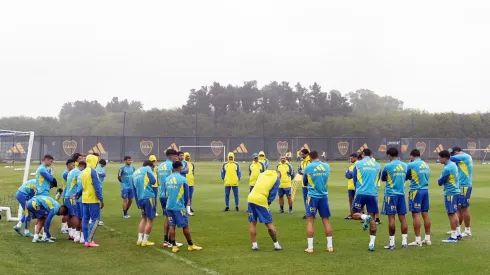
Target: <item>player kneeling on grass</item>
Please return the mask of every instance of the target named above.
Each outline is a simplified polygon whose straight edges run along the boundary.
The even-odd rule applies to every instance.
[[[48,196],[36,196],[28,201],[26,207],[28,214],[32,215],[33,218],[37,219],[34,236],[32,242],[39,242],[43,241],[50,242],[54,242],[55,238],[51,236],[50,232],[50,228],[52,220],[55,215],[66,215],[68,211],[66,206],[62,206],[54,199]],[[43,227],[45,227],[44,234],[41,240],[39,237],[39,233]]]
[[[250,225],[249,231],[252,242],[252,250],[256,251],[258,248],[256,233],[256,229],[257,221],[266,225],[268,232],[274,243],[274,248],[276,251],[283,250],[277,240],[276,228],[272,222],[272,215],[269,207],[275,198],[277,194],[280,185],[281,173],[272,170],[268,170],[259,175],[253,189],[248,196],[248,218]]]
[[[26,204],[30,199],[34,197],[35,193],[36,181],[35,179],[31,179],[20,186],[16,194],[16,198],[23,210],[23,213],[21,219],[17,224],[17,225],[13,227],[13,230],[17,232],[20,236],[31,237],[32,235],[29,230],[29,222],[31,218],[26,209]],[[24,229],[24,233],[21,232],[21,227],[23,223],[25,225]]]
[[[154,164],[149,160],[143,162],[143,167],[136,170],[133,175],[133,180],[135,196],[138,208],[142,210],[141,219],[139,225],[137,246],[151,246],[155,243],[148,241],[148,239],[152,229],[153,221],[156,215],[156,197],[152,187],[156,182],[153,172]]]
[[[318,152],[313,151],[308,155],[310,156],[311,164],[307,165],[304,171],[304,185],[307,185],[308,189],[307,206],[307,210],[306,214],[307,218],[307,228],[306,226],[308,248],[304,250],[307,253],[313,253],[314,222],[317,211],[321,217],[327,239],[327,248],[328,252],[333,252],[332,231],[329,218],[331,216],[329,207],[328,196],[328,181],[330,173],[330,166],[326,163],[320,161]]]
[[[172,245],[172,252],[176,253],[180,250],[175,241],[175,227],[183,228],[183,232],[188,242],[188,250],[190,251],[201,250],[202,248],[193,243],[190,230],[188,223],[188,218],[186,210],[186,206],[188,203],[189,186],[186,178],[181,175],[183,164],[179,161],[177,161],[172,164],[173,172],[166,180],[165,184],[167,197],[166,206],[166,213],[168,217],[169,227],[170,242]]]

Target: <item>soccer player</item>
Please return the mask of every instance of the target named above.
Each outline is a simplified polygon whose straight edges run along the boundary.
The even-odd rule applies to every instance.
[[[30,199],[34,197],[35,193],[36,179],[31,179],[21,185],[18,189],[16,194],[16,198],[23,210],[23,213],[20,221],[13,228],[19,235],[27,237],[33,237],[29,230],[29,223],[31,219],[26,208],[26,204]],[[24,223],[24,233],[21,232],[21,227]]]
[[[55,198],[57,201],[62,196],[67,185],[67,180],[68,174],[75,166],[75,161],[72,160],[74,159],[68,159],[66,162],[66,170],[63,172],[62,177],[62,187],[58,189]],[[62,218],[61,230],[60,234],[69,234],[70,232],[68,224],[68,219],[69,219],[68,215],[64,215]],[[71,239],[71,235],[69,235],[69,239]]]
[[[100,211],[104,206],[102,191],[102,188],[97,173],[95,169],[98,161],[98,157],[94,155],[89,155],[86,159],[87,167],[80,175],[82,187],[82,190],[77,193],[77,197],[82,196],[83,211],[82,228],[85,239],[84,247],[98,247],[99,245],[94,242],[94,237],[100,218]],[[89,220],[93,220],[89,231]]]
[[[98,174],[101,185],[101,187],[103,187],[103,183],[105,179],[106,175],[106,171],[105,167],[107,163],[105,159],[100,159],[98,164],[96,168],[97,174]],[[99,226],[103,226],[104,225],[103,221],[100,220],[99,222]]]
[[[251,192],[259,175],[265,171],[266,169],[264,163],[263,163],[259,161],[259,157],[257,153],[254,153],[252,156],[253,160],[251,164],[249,166],[249,181],[250,189],[249,191]]]
[[[72,157],[72,158],[75,162],[75,167],[79,167],[78,166],[81,161],[85,161],[85,156],[83,154],[79,153],[74,153]]]
[[[354,153],[349,156],[350,165],[348,169],[345,174],[345,176],[348,180],[347,186],[348,192],[348,197],[350,213],[351,214],[344,218],[347,220],[351,220],[354,213],[352,206],[353,200],[355,196],[355,187],[352,173],[354,168],[355,163],[358,161],[358,155]]]
[[[257,251],[258,247],[256,232],[257,221],[266,225],[269,234],[274,244],[274,250],[278,251],[282,249],[277,239],[276,229],[272,221],[272,215],[269,207],[276,197],[280,183],[281,173],[278,171],[267,170],[259,175],[255,187],[248,196],[248,219],[250,226],[249,231],[252,242],[252,250]]]
[[[152,187],[156,182],[153,171],[154,165],[152,161],[148,160],[143,163],[143,167],[139,168],[133,175],[133,180],[137,204],[142,213],[138,229],[138,235],[137,246],[152,246],[155,244],[148,239],[152,229],[153,220],[156,216],[156,205],[155,203],[156,197]]]
[[[404,184],[406,179],[407,165],[399,159],[399,151],[395,148],[389,148],[386,153],[390,162],[383,167],[382,175],[381,177],[383,182],[386,182],[383,207],[383,214],[388,216],[389,221],[388,226],[390,243],[383,248],[393,250],[395,249],[395,233],[396,229],[395,220],[395,215],[397,215],[401,225],[402,239],[402,248],[407,248],[408,227],[405,214],[407,213],[405,197],[405,191]]]
[[[291,162],[292,160],[292,153],[293,152],[290,151],[286,152],[286,158],[288,162]]]
[[[157,159],[155,155],[150,155],[149,160],[149,161],[153,163],[153,174],[156,180],[158,177],[158,166]],[[158,198],[159,188],[159,184],[158,179],[152,186],[153,191],[155,195],[155,198]],[[155,208],[157,208],[158,201],[159,200],[155,199]],[[158,216],[158,213],[155,213],[155,216]]]
[[[450,160],[456,164],[458,168],[458,173],[459,177],[458,179],[460,190],[460,195],[458,199],[458,203],[459,209],[458,211],[459,225],[457,228],[458,235],[461,235],[463,238],[472,236],[470,225],[471,218],[469,209],[472,190],[473,163],[471,155],[465,153],[458,147],[454,147],[451,152],[452,156]],[[465,227],[465,231],[461,234],[461,225],[464,220]]]
[[[298,174],[303,175],[305,174],[303,172],[307,165],[309,165],[311,163],[309,155],[309,150],[307,149],[304,149],[300,150],[301,161],[300,166],[298,169]],[[306,219],[306,214],[308,210],[307,202],[308,190],[308,186],[303,185],[303,189],[302,187],[303,193],[303,198],[305,209],[305,213],[303,217],[303,219]]]
[[[187,214],[185,210],[188,202],[188,194],[189,192],[187,179],[181,175],[183,167],[181,161],[177,161],[172,164],[173,172],[167,179],[165,184],[166,188],[167,200],[166,210],[169,222],[169,227],[170,241],[172,245],[172,252],[176,253],[180,250],[175,241],[175,227],[183,228],[183,232],[188,243],[188,251],[198,251],[203,249],[193,243],[188,221]]]
[[[264,152],[262,151],[260,151],[258,155],[259,157],[259,162],[263,163],[265,167],[265,169],[268,169],[269,167],[269,161],[266,157]]]
[[[459,221],[457,213],[458,209],[458,200],[460,192],[458,179],[459,179],[458,173],[458,169],[456,164],[450,160],[451,157],[449,151],[445,150],[439,152],[439,162],[444,165],[444,167],[440,177],[438,180],[438,186],[444,186],[445,205],[449,220],[450,221],[451,233],[450,237],[446,240],[443,240],[443,242],[448,243],[456,243],[462,237],[458,235],[457,228],[459,225]]]
[[[180,151],[178,153],[178,158],[181,163],[182,163],[183,167],[182,172],[182,176],[184,176],[184,177],[189,173],[189,169],[188,164],[184,159],[184,152]]]
[[[43,163],[40,165],[36,171],[36,195],[49,196],[50,194],[50,189],[56,187],[57,187],[57,181],[50,173],[48,168],[52,166],[54,159],[51,155],[45,155],[43,159]]]
[[[285,194],[288,200],[289,210],[289,214],[293,214],[293,205],[291,189],[292,185],[292,180],[295,176],[293,167],[287,160],[286,156],[282,155],[280,160],[280,164],[277,165],[276,170],[281,174],[281,178],[280,183],[278,194],[279,194],[279,202],[280,208],[279,213],[284,213],[284,196]]]
[[[166,152],[167,160],[159,165],[157,171],[158,171],[157,180],[160,186],[160,190],[159,197],[161,206],[163,211],[163,215],[165,216],[164,231],[164,240],[163,247],[170,247],[174,246],[170,243],[169,234],[169,222],[168,217],[166,211],[167,200],[166,189],[165,183],[167,178],[173,173],[173,168],[172,166],[174,162],[178,161],[178,152],[173,149],[168,149]],[[182,243],[175,242],[178,247],[182,246]]]
[[[85,237],[83,233],[82,227],[83,213],[83,209],[82,196],[80,196],[76,201],[77,210],[77,214],[78,220],[77,218],[78,225],[76,228],[75,236],[74,241],[75,243],[79,242],[80,244],[84,244],[85,242]],[[83,160],[79,162],[78,169],[81,171],[77,173],[76,180],[77,190],[76,188],[76,193],[82,192],[83,191],[81,174],[82,171],[86,170],[87,164],[84,157]]]
[[[130,218],[128,211],[130,208],[134,197],[133,190],[133,184],[132,182],[133,178],[132,176],[135,170],[134,166],[132,164],[132,158],[129,156],[125,156],[124,159],[125,164],[119,169],[118,175],[118,179],[121,184],[121,196],[123,200],[122,209],[123,207],[123,218]]]
[[[431,171],[428,164],[421,159],[421,155],[419,150],[415,149],[410,152],[410,158],[411,162],[408,164],[407,171],[406,180],[410,180],[409,203],[409,209],[412,213],[413,222],[415,237],[415,241],[408,244],[410,246],[421,246],[424,244],[431,245],[430,232],[431,223],[428,211],[430,208],[429,201],[428,184]],[[424,241],[421,240],[420,232],[421,228],[421,214],[424,221],[425,235]]]
[[[322,157],[322,161],[326,162],[327,158],[326,160],[326,153],[327,152],[323,151],[321,157]]]
[[[64,204],[67,208],[68,212],[67,214],[68,218],[69,236],[69,239],[75,241],[76,239],[80,240],[80,232],[76,229],[80,227],[80,221],[78,218],[78,210],[77,203],[76,199],[72,199],[76,194],[79,189],[78,182],[78,176],[80,175],[81,171],[79,167],[76,167],[69,172],[67,178],[67,185],[64,192],[63,200]],[[86,163],[82,161],[78,165]]]
[[[364,149],[362,153],[363,159],[355,163],[354,168],[352,172],[356,191],[352,209],[355,212],[352,217],[356,220],[363,220],[363,230],[367,230],[369,225],[370,231],[370,240],[368,248],[369,251],[374,251],[375,249],[376,231],[377,233],[376,222],[371,218],[375,217],[378,212],[378,183],[380,176],[380,172],[381,168],[379,164],[371,158],[372,152],[370,149]],[[365,214],[362,214],[362,210],[365,206],[369,215]]]
[[[228,154],[228,162],[223,164],[221,173],[221,177],[224,182],[225,190],[225,202],[226,208],[225,206],[224,212],[229,211],[230,191],[233,190],[235,201],[236,211],[239,211],[239,199],[238,188],[239,182],[241,178],[241,171],[240,167],[238,163],[234,161],[234,153],[230,152]]]
[[[26,208],[31,215],[34,219],[38,219],[36,226],[35,233],[32,242],[39,242],[43,241],[50,242],[54,242],[55,238],[52,238],[50,231],[50,227],[52,220],[55,215],[66,215],[67,211],[66,206],[62,206],[54,199],[48,196],[38,195],[29,200],[26,205]],[[45,227],[43,239],[39,239],[39,234],[42,227]]]
[[[187,211],[188,215],[193,216],[194,216],[194,211],[192,208],[192,201],[194,192],[195,178],[194,171],[195,173],[195,167],[194,163],[191,162],[191,157],[190,153],[186,152],[185,154],[184,152],[184,159],[186,162],[189,170],[187,174],[186,175],[189,185],[189,204],[187,207]]]

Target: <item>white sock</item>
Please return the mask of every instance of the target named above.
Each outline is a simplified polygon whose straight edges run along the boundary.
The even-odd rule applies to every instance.
[[[431,240],[430,235],[425,235],[425,239],[426,241],[430,241]]]
[[[16,226],[16,227],[20,228],[22,226],[22,222],[20,221],[19,221]]]
[[[328,237],[327,238],[327,248],[333,248],[333,243],[332,236]]]
[[[80,231],[79,231],[75,229],[74,239],[75,237],[75,239],[79,239],[80,237]]]
[[[421,237],[420,236],[416,236],[416,238],[415,238],[417,243],[420,243],[421,241]]]
[[[408,234],[402,234],[402,245],[406,245],[407,244]]]
[[[458,226],[456,229],[457,236],[460,236],[461,234],[461,226]]]
[[[138,242],[142,242],[143,240],[143,233],[138,233]]]
[[[395,245],[395,236],[389,236],[390,244],[388,245],[393,246]]]
[[[46,239],[47,237],[46,232],[43,232],[43,237],[41,238]]]
[[[313,249],[313,238],[307,238],[308,248],[309,249]]]
[[[471,235],[471,231],[470,227],[465,227],[465,231],[466,233],[470,233]]]
[[[64,229],[64,230],[68,229],[68,227],[67,223],[62,223],[62,229]]]
[[[73,237],[75,233],[75,229],[73,228],[69,228],[69,234],[72,238]]]
[[[258,248],[258,243],[257,242],[253,242],[252,244],[252,248]]]
[[[366,221],[366,220],[368,216],[369,215],[363,214],[362,213],[361,218],[362,220]]]
[[[24,234],[29,234],[30,233],[29,229],[25,229],[24,232]]]
[[[143,242],[147,242],[149,237],[149,234],[144,234],[143,237]]]
[[[370,239],[369,246],[374,246],[375,242],[376,236],[370,235]]]
[[[275,242],[274,245],[275,248],[280,248],[280,246],[278,242]]]
[[[455,231],[451,230],[451,238],[456,239],[457,237],[457,230],[453,230]]]
[[[187,212],[190,213],[191,212],[190,209],[192,207],[188,206],[187,207]]]

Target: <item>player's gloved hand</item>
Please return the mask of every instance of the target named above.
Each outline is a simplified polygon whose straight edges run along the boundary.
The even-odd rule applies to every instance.
[[[104,203],[102,200],[100,203],[100,209],[103,209],[104,205]]]
[[[52,183],[54,186],[55,187],[57,187],[57,182],[56,178],[53,178]]]

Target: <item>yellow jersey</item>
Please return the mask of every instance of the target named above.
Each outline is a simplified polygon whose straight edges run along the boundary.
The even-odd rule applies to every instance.
[[[274,199],[277,193],[280,183],[279,179],[277,176],[277,172],[272,170],[268,170],[260,174],[254,187],[248,196],[247,202],[249,202],[269,209],[269,205]]]
[[[292,186],[292,180],[294,177],[294,171],[292,166],[287,162],[283,163],[281,163],[277,165],[277,171],[281,172],[281,177],[280,184],[279,188],[291,188]]]

